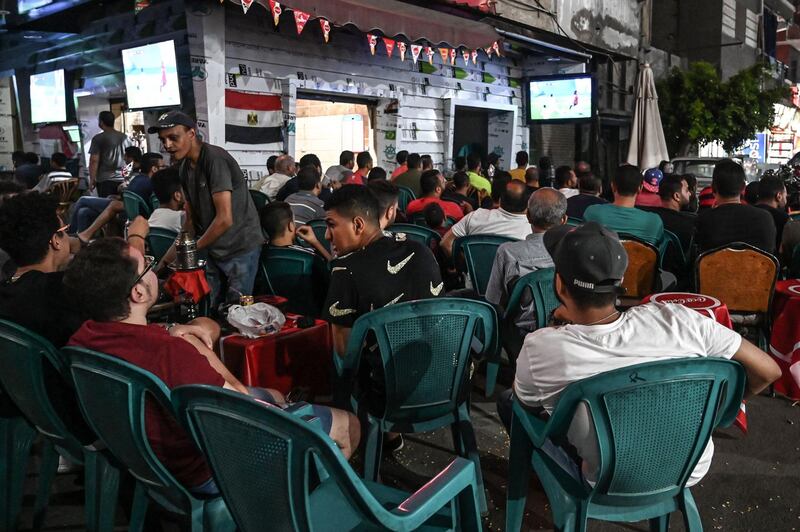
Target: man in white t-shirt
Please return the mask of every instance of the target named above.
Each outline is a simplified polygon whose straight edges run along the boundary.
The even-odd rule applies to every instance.
[[[509,237],[518,240],[524,240],[531,232],[531,226],[527,216],[527,204],[529,193],[525,184],[519,181],[512,180],[507,186],[500,199],[500,207],[496,209],[485,209],[481,208],[466,215],[447,232],[442,239],[441,246],[448,255],[452,255],[452,249],[455,239],[460,237],[483,234]]]
[[[562,304],[555,312],[555,317],[568,325],[538,329],[527,336],[518,358],[513,393],[510,389],[498,401],[498,411],[505,424],[510,424],[511,403],[514,394],[524,406],[546,417],[552,412],[560,395],[569,384],[604,372],[636,364],[674,358],[710,356],[736,360],[743,365],[747,375],[746,398],[757,394],[782,375],[780,369],[770,357],[738,334],[713,320],[681,305],[650,303],[621,312],[615,308],[615,299],[621,292],[621,283],[628,262],[626,253],[615,233],[594,222],[588,222],[576,228],[561,225],[545,233],[545,243],[554,261],[556,270],[555,291]],[[595,479],[599,461],[594,428],[585,409],[578,409],[569,430],[568,438],[583,461],[580,473],[589,483]],[[686,485],[693,486],[707,473],[713,452],[713,441],[709,442]],[[577,476],[577,467],[562,448],[552,445],[546,451],[570,472]]]
[[[265,194],[269,197],[270,201],[274,201],[279,191],[296,173],[296,169],[294,159],[288,155],[280,155],[275,163],[275,172],[269,175],[266,175],[259,180],[253,188]]]
[[[179,172],[176,167],[169,167],[155,173],[151,179],[154,194],[159,202],[159,207],[153,211],[148,219],[149,228],[160,228],[180,233],[184,224],[185,216],[184,208],[185,204]]]

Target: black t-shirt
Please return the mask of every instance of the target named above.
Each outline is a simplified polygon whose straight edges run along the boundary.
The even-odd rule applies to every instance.
[[[776,228],[771,215],[764,210],[749,205],[737,204],[724,204],[713,208],[702,210],[697,217],[697,224],[696,241],[701,252],[736,242],[743,242],[770,253],[774,253],[776,242]]]
[[[676,235],[679,239],[684,250],[688,250],[695,232],[697,221],[697,215],[689,212],[679,211],[662,207],[636,207],[657,214],[662,220],[665,229]]]
[[[323,319],[340,326],[351,327],[358,317],[371,311],[397,303],[436,297],[443,293],[443,285],[438,265],[430,249],[418,242],[406,239],[405,234],[399,233],[390,237],[384,236],[362,249],[335,259],[331,264],[331,276],[328,294],[323,310]]]
[[[566,212],[568,217],[583,219],[585,210],[591,205],[608,203],[607,201],[597,196],[582,193],[573,196],[567,199],[567,210]]]
[[[776,249],[779,249],[782,238],[783,228],[790,218],[786,211],[774,208],[768,205],[762,204],[757,204],[755,207],[765,210],[772,216],[776,229]]]
[[[57,348],[63,347],[74,332],[82,325],[83,321],[76,309],[70,307],[63,294],[63,272],[45,273],[37,271],[29,271],[16,280],[0,283],[0,318],[14,322],[46,338]]]

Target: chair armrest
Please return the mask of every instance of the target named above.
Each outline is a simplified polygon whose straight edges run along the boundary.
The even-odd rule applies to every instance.
[[[392,514],[402,517],[408,529],[416,529],[447,504],[448,504],[465,489],[471,486],[477,492],[477,483],[474,463],[466,459],[458,457],[454,460],[443,470],[394,509]]]
[[[549,435],[549,421],[543,420],[536,415],[525,410],[520,401],[516,398],[513,407],[513,414],[525,431],[535,447],[541,448],[544,444]]]
[[[288,405],[283,411],[294,416],[302,419],[314,427],[321,430],[321,421],[314,413],[312,405],[305,402],[296,402]]]

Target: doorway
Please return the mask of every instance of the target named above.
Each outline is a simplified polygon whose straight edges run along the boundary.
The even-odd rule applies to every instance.
[[[486,162],[488,138],[489,110],[461,106],[457,106],[455,112],[453,139],[453,150],[452,157],[466,157],[473,153],[479,154],[482,160]]]
[[[509,170],[509,162],[513,162],[513,152],[514,132],[517,121],[517,106],[480,102],[464,103],[450,99],[445,108],[451,128],[445,128],[446,154],[453,159],[460,156],[465,157],[472,153],[478,153],[485,165],[489,154],[494,153],[500,156],[498,168]],[[446,119],[445,126],[449,125]]]

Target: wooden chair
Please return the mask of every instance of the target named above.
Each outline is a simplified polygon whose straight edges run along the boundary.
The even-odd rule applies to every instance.
[[[622,284],[625,289],[625,295],[619,298],[619,306],[626,308],[637,305],[642,298],[656,291],[658,276],[659,252],[653,245],[629,235],[620,235],[620,240],[628,255],[628,264]]]
[[[57,211],[59,216],[63,216],[68,210],[72,202],[74,196],[77,191],[77,187],[79,182],[78,178],[73,178],[57,182],[52,184],[49,189],[48,192],[57,198],[58,202],[58,206]]]

